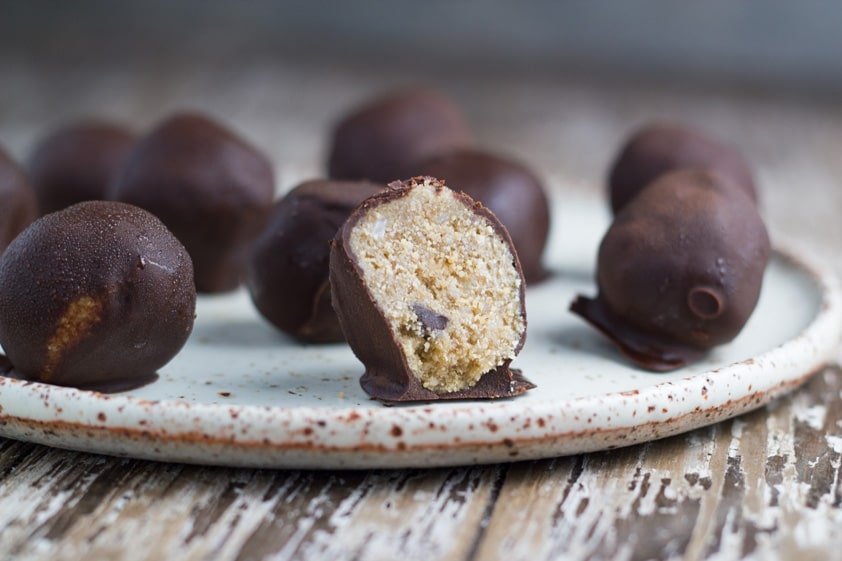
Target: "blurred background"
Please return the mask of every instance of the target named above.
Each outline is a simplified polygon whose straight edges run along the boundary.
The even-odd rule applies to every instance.
[[[141,62],[150,57],[174,63],[187,59],[221,63],[244,62],[253,57],[275,57],[416,71],[488,73],[502,71],[532,74],[569,72],[631,78],[642,77],[688,83],[729,81],[759,86],[777,86],[798,90],[842,89],[842,33],[842,4],[833,0],[794,2],[771,0],[684,2],[645,0],[627,2],[466,0],[459,2],[436,0],[421,2],[360,1],[325,4],[316,2],[255,0],[248,2],[201,0],[126,2],[113,1],[49,2],[5,2],[1,42],[5,54],[70,65],[123,61]]]
[[[740,146],[758,170],[767,213],[777,222],[776,232],[797,234],[815,220],[826,221],[829,237],[842,236],[842,226],[836,218],[842,199],[842,3],[832,0],[797,2],[766,0],[684,2],[644,0],[630,2],[538,1],[387,2],[370,0],[338,3],[205,0],[125,2],[99,0],[64,2],[0,0],[0,142],[22,160],[37,139],[64,120],[99,114],[144,129],[177,107],[205,109],[230,124],[274,158],[282,191],[302,177],[322,174],[324,153],[332,122],[351,106],[386,89],[420,82],[437,87],[462,105],[482,146],[519,157],[536,168],[556,194],[601,191],[607,167],[619,144],[633,127],[654,119],[673,119],[695,124]],[[807,200],[802,207],[791,204],[794,190]]]

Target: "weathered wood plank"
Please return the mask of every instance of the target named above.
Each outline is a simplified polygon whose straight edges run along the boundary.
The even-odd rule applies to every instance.
[[[619,451],[513,466],[502,489],[477,558],[520,560],[558,559],[626,560],[649,559],[737,559],[744,558],[825,559],[842,545],[839,477],[842,426],[842,372],[836,368],[826,370],[801,390],[761,410],[738,419],[666,440]]]

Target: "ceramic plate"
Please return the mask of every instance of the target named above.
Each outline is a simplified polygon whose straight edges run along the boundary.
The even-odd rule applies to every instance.
[[[60,447],[122,456],[191,463],[288,468],[362,468],[460,465],[547,457],[612,448],[669,436],[749,411],[794,388],[835,357],[842,330],[841,293],[834,276],[806,260],[777,250],[770,264],[757,310],[739,337],[695,365],[667,374],[653,374],[631,367],[606,340],[565,309],[576,293],[594,293],[593,270],[597,244],[609,220],[601,200],[570,200],[566,197],[564,206],[556,209],[554,230],[547,258],[555,273],[553,279],[527,291],[529,328],[526,346],[514,363],[539,387],[522,397],[496,402],[441,402],[387,407],[366,397],[357,383],[363,368],[345,345],[301,346],[272,329],[258,317],[245,293],[199,299],[195,330],[183,352],[161,371],[159,381],[134,391],[110,395],[0,378],[0,435]]]

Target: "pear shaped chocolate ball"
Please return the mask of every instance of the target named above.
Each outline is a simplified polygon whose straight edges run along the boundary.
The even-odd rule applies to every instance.
[[[15,371],[20,375],[36,381],[76,387],[133,386],[148,380],[182,348],[192,330],[196,298],[191,260],[184,248],[156,217],[141,209],[117,202],[85,202],[45,216],[36,221],[17,237],[0,259],[0,342]]]
[[[665,173],[682,169],[703,169],[722,176],[724,180],[723,186],[740,190],[753,201],[757,202],[757,194],[751,168],[740,152],[734,147],[694,129],[674,124],[655,124],[641,128],[632,135],[616,158],[609,175],[609,186],[611,206],[615,214],[631,201],[649,184]]]
[[[417,175],[417,166],[429,157],[470,145],[471,136],[467,123],[458,108],[440,93],[420,88],[397,92],[374,100],[353,111],[336,125],[333,135],[328,164],[328,173],[331,178],[345,180],[368,180],[384,184]]]
[[[684,366],[715,346],[729,342],[739,334],[757,305],[770,252],[769,236],[753,202],[744,192],[727,184],[721,176],[699,171],[677,171],[665,175],[646,188],[616,216],[600,245],[597,272],[598,296],[594,299],[580,296],[570,308],[604,333],[633,361],[642,367],[657,371],[667,371]]]
[[[344,337],[331,303],[329,280],[329,264],[330,242],[354,209],[364,200],[382,190],[386,186],[365,182],[351,182],[324,180],[307,181],[292,190],[276,204],[266,229],[255,243],[249,261],[247,284],[254,303],[261,315],[281,330],[303,341],[314,342],[341,342]]]
[[[39,209],[42,215],[50,213],[84,201],[107,199],[108,191],[136,141],[135,135],[122,126],[102,121],[87,121],[73,124],[60,128],[42,140],[35,148],[29,162],[29,174],[38,199]]]
[[[193,113],[182,113],[170,117],[137,143],[116,181],[112,194],[112,199],[142,207],[157,216],[184,245],[192,258],[195,269],[196,288],[201,292],[225,292],[237,287],[244,273],[248,245],[260,234],[271,210],[274,190],[274,178],[271,164],[266,157],[240,137],[208,117]]]
[[[548,238],[550,223],[550,214],[547,196],[539,179],[525,165],[510,159],[474,150],[459,150],[432,158],[419,167],[419,174],[442,178],[453,189],[464,192],[487,207],[507,229],[517,251],[527,283],[533,284],[545,279],[547,272],[542,263],[542,255]]]
[[[17,235],[37,217],[38,212],[35,194],[28,182],[23,170],[0,148],[0,255]]]

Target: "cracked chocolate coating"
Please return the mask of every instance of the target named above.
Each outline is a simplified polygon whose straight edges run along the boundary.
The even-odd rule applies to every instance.
[[[685,365],[715,346],[729,342],[737,336],[753,312],[760,294],[764,273],[770,254],[770,242],[765,226],[752,200],[721,177],[706,172],[685,170],[666,174],[649,186],[616,216],[599,248],[597,278],[599,294],[595,299],[579,296],[570,309],[603,332],[630,358],[641,367],[657,371],[668,371]]]
[[[437,393],[423,387],[410,369],[402,350],[389,325],[366,286],[362,271],[350,249],[350,238],[353,228],[366,213],[379,206],[407,195],[416,184],[416,179],[391,183],[387,189],[366,200],[359,206],[336,234],[330,251],[330,281],[334,308],[351,349],[366,368],[360,381],[362,388],[372,397],[385,401],[414,401],[464,399],[490,399],[517,396],[535,387],[519,370],[509,368],[510,360],[505,361],[501,366],[484,374],[473,387],[449,393]],[[497,233],[509,246],[515,256],[515,265],[522,277],[522,271],[510,238],[505,229],[490,211],[464,194],[458,192],[454,195],[478,215],[489,221]],[[520,305],[525,320],[525,283],[521,282]],[[524,344],[526,333],[526,328],[515,350],[516,355]]]
[[[191,260],[185,249],[157,218],[142,209],[117,202],[84,202],[45,216],[35,222],[14,241],[0,259],[0,342],[17,375],[42,382],[77,387],[130,386],[147,381],[181,349],[192,330],[196,298]]]
[[[452,189],[464,192],[487,207],[507,229],[517,251],[527,282],[532,285],[546,278],[547,272],[542,263],[542,255],[548,238],[550,223],[550,213],[547,197],[539,179],[525,166],[512,160],[473,150],[460,150],[432,158],[420,166],[418,174],[443,178]]]
[[[758,198],[751,168],[740,152],[735,148],[699,131],[673,124],[654,124],[640,129],[634,133],[624,146],[614,162],[609,175],[608,184],[612,210],[617,213],[640,193],[649,184],[665,173],[682,169],[702,169],[721,175],[725,181],[722,185],[743,191],[754,203]]]
[[[23,170],[8,155],[0,146],[0,255],[17,235],[37,217],[38,212],[35,194],[28,182]]]
[[[265,156],[232,132],[204,115],[182,112],[167,119],[137,143],[115,183],[111,198],[141,207],[155,214],[184,245],[193,260],[197,290],[201,292],[225,292],[237,287],[243,275],[249,245],[261,232],[271,210],[274,191],[274,178],[271,164]]]
[[[249,259],[247,283],[253,302],[263,317],[281,330],[301,340],[311,342],[339,342],[345,339],[330,301],[329,272],[330,241],[354,209],[364,200],[386,187],[366,182],[350,182],[323,180],[307,181],[292,190],[276,204],[267,227],[255,243]]]
[[[413,89],[399,92],[371,101],[343,118],[335,127],[328,162],[328,173],[331,178],[347,180],[368,180],[384,184],[417,175],[419,164],[430,157],[469,145],[471,141],[471,134],[463,116],[454,104],[437,92],[424,89]]]
[[[124,163],[136,140],[134,134],[122,127],[111,123],[95,121],[77,123],[60,128],[42,140],[35,148],[30,158],[28,169],[42,215],[50,213],[84,201],[106,199],[111,184]]]

